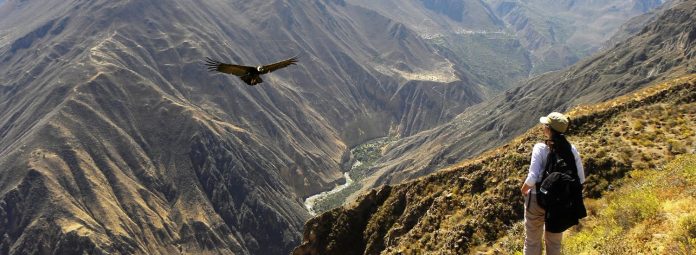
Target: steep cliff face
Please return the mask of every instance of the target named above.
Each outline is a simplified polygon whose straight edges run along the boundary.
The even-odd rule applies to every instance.
[[[5,1],[0,9],[0,131],[0,253],[105,253],[174,254],[178,253],[285,254],[298,243],[303,222],[309,217],[302,203],[302,198],[326,189],[342,178],[340,163],[348,146],[392,132],[409,135],[447,121],[464,108],[482,100],[482,93],[452,68],[449,61],[410,29],[372,11],[340,1],[204,1]],[[201,61],[208,56],[227,62],[256,65],[299,54],[300,64],[265,76],[263,85],[248,87],[234,77],[208,73]]]
[[[462,158],[468,158],[500,144],[518,135],[537,123],[538,117],[553,111],[564,111],[574,106],[600,102],[627,93],[656,82],[694,72],[696,64],[694,56],[694,37],[696,14],[696,3],[686,2],[666,11],[636,35],[610,49],[594,55],[565,70],[538,76],[483,103],[467,110],[448,123],[394,143],[387,151],[375,174],[375,186],[386,183],[395,183],[431,172],[443,166],[454,163]]]
[[[498,239],[513,231],[513,226],[520,226],[523,215],[523,199],[519,189],[528,171],[531,150],[534,144],[543,141],[541,130],[534,128],[503,146],[439,172],[405,183],[392,186],[388,185],[363,195],[351,205],[326,212],[306,223],[302,245],[293,250],[295,254],[469,254],[490,249],[493,244],[498,247],[495,253],[511,254],[519,251],[519,247],[505,247],[504,240]],[[696,152],[696,76],[692,75],[665,82],[601,104],[576,108],[570,111],[572,129],[568,133],[568,139],[579,148],[587,178],[584,188],[587,197],[598,197],[618,180],[634,169],[659,169],[677,155]],[[662,239],[666,247],[681,241]],[[521,239],[523,234],[518,232],[511,238]]]

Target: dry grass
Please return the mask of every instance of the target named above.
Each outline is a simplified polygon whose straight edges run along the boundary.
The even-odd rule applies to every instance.
[[[620,188],[597,201],[590,204],[591,216],[583,221],[583,227],[569,232],[564,241],[564,254],[629,254],[633,253],[652,254],[693,254],[696,250],[696,193],[694,189],[696,185],[696,155],[690,154],[677,157],[661,171],[649,170],[631,172],[631,177],[623,180]]]
[[[634,95],[628,95],[599,105],[578,107],[568,113],[578,126],[570,134],[569,139],[579,148],[588,178],[585,187],[586,203],[592,220],[600,218],[610,223],[602,224],[587,219],[566,241],[566,254],[625,254],[631,251],[645,251],[655,247],[675,253],[679,244],[685,247],[688,242],[666,242],[664,233],[651,232],[651,226],[659,221],[666,230],[678,225],[690,230],[693,215],[671,216],[671,220],[665,220],[664,197],[659,194],[656,182],[652,181],[654,189],[650,192],[625,192],[617,195],[616,188],[628,185],[623,183],[641,180],[641,176],[656,175],[668,163],[680,155],[696,153],[696,104],[678,101],[669,91],[676,86],[688,86],[693,88],[694,75],[645,88]],[[507,228],[507,232],[492,245],[480,242],[478,247],[473,247],[470,252],[482,252],[488,254],[521,254],[524,227],[519,222]],[[488,164],[500,155],[510,154],[510,148],[528,147],[539,138],[532,131],[518,138],[510,144],[487,153],[482,157],[462,163],[450,171],[476,164]],[[645,241],[642,246],[626,244],[622,240],[628,236]],[[670,203],[672,207],[684,209],[687,201]],[[602,245],[603,249],[587,251],[583,247],[598,247]],[[657,245],[660,240],[671,245]],[[686,187],[695,187],[694,183],[686,183]],[[628,174],[632,178],[622,178]],[[647,242],[648,238],[656,242]],[[467,217],[462,214],[459,219]]]

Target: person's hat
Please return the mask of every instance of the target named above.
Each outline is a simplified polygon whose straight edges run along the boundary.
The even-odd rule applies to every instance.
[[[565,115],[561,113],[557,112],[553,112],[548,115],[549,116],[541,117],[539,120],[540,123],[547,125],[554,130],[558,132],[563,133],[568,129],[569,123],[569,118]]]

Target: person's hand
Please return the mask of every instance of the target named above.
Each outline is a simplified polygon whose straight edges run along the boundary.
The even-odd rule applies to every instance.
[[[525,183],[524,183],[521,188],[520,191],[521,191],[523,196],[527,196],[529,192],[532,187],[533,186],[530,186]]]

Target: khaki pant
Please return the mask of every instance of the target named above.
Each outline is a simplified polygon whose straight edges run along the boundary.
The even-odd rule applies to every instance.
[[[544,233],[546,250],[546,255],[560,255],[562,237],[562,233],[552,233],[544,231],[544,224],[545,210],[539,206],[536,200],[536,194],[531,193],[525,197],[525,231],[524,254],[527,255],[542,255],[542,233]]]

